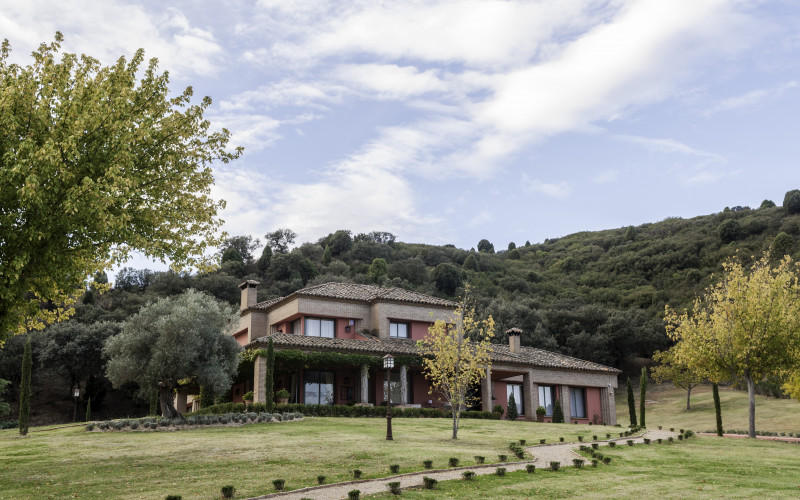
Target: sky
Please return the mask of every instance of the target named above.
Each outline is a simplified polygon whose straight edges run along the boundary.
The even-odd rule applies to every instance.
[[[726,206],[759,206],[765,198],[781,204],[786,191],[800,187],[800,1],[715,0],[367,1],[326,2],[313,0],[179,1],[0,0],[0,37],[11,41],[12,61],[27,65],[32,49],[62,31],[64,51],[89,54],[109,64],[141,47],[169,73],[174,93],[193,85],[197,103],[204,94],[214,99],[206,118],[232,132],[231,145],[244,146],[244,156],[228,165],[215,165],[214,196],[228,201],[222,216],[228,234],[259,237],[278,228],[292,228],[301,242],[314,241],[338,229],[391,232],[401,241],[472,248],[485,237],[498,249],[570,234],[719,212]],[[150,267],[141,259],[132,261],[135,267]]]

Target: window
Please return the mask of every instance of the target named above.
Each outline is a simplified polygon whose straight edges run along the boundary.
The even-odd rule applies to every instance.
[[[570,416],[573,418],[586,418],[585,389],[586,388],[570,388]]]
[[[319,404],[330,405],[334,404],[334,395],[333,372],[311,371],[306,371],[304,375],[304,404]]]
[[[512,384],[508,383],[507,386],[507,401],[510,401],[510,397],[513,392],[517,410],[518,415],[524,415],[524,403],[522,390],[522,386],[519,384]]]
[[[401,395],[402,395],[400,379],[400,373],[394,372],[390,372],[391,388],[391,397],[392,405],[404,404],[408,401],[401,402]],[[383,401],[387,401],[387,385],[384,379],[383,386]],[[409,394],[406,396],[410,398]]]
[[[410,328],[407,323],[402,323],[390,322],[390,337],[401,338],[409,338],[409,334]]]
[[[296,335],[300,335],[301,333],[301,321],[299,318],[293,321],[292,321],[290,325],[290,329],[289,333]]]
[[[539,388],[539,405],[545,407],[546,411],[546,416],[553,417],[553,410],[554,392],[552,386],[541,386],[540,384]]]
[[[310,318],[306,318],[305,323],[305,336],[311,336],[333,338],[335,337],[335,323],[333,319]]]

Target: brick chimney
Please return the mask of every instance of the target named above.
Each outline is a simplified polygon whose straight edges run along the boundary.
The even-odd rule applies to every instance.
[[[507,334],[509,342],[509,349],[511,353],[516,353],[520,351],[520,336],[523,331],[517,328],[512,328],[504,332]]]
[[[241,298],[240,311],[244,311],[257,303],[257,288],[260,283],[254,280],[248,280],[239,285],[241,292]]]

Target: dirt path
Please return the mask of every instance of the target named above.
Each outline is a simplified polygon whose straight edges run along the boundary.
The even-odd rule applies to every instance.
[[[320,500],[334,500],[347,499],[349,491],[358,489],[362,496],[388,491],[388,482],[399,481],[401,488],[421,487],[425,476],[441,481],[461,479],[464,471],[473,471],[477,475],[493,474],[498,467],[504,467],[509,472],[525,469],[528,464],[534,464],[537,469],[548,468],[551,461],[559,461],[563,467],[572,466],[574,458],[584,458],[574,451],[582,444],[590,445],[593,441],[588,442],[530,446],[524,449],[533,456],[533,460],[435,470],[424,471],[381,478],[346,482],[305,488],[286,492],[278,492],[253,498],[248,500],[274,499],[297,500],[305,498]],[[630,439],[637,443],[642,443],[644,438],[655,440],[659,438],[667,439],[677,433],[663,430],[648,431],[639,437],[627,437],[596,442],[605,447],[610,440],[623,443]]]

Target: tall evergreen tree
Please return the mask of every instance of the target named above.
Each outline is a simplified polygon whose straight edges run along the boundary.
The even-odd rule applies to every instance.
[[[512,391],[509,397],[508,401],[507,420],[512,420],[510,421],[516,420],[519,414],[513,391]]]
[[[274,401],[274,373],[275,355],[272,337],[268,341],[267,353],[265,390],[266,394],[266,410],[268,413],[272,412]]]
[[[715,381],[712,385],[712,391],[714,403],[716,420],[716,427],[717,435],[721,437],[723,436],[723,432],[721,412],[721,407],[718,388],[718,385]]]
[[[640,410],[639,423],[642,428],[646,428],[645,417],[645,407],[647,384],[648,384],[647,375],[647,369],[644,367],[642,367],[640,382]]]
[[[31,338],[29,336],[25,345],[23,356],[22,365],[20,392],[19,421],[19,433],[24,436],[28,434],[30,407],[31,385],[32,353],[31,350]]]
[[[636,414],[635,401],[634,397],[633,390],[630,378],[627,378],[627,397],[629,410],[630,420],[630,427],[637,427],[637,419]]]
[[[564,423],[565,419],[561,402],[558,398],[554,403],[554,410],[552,420],[553,423]]]

